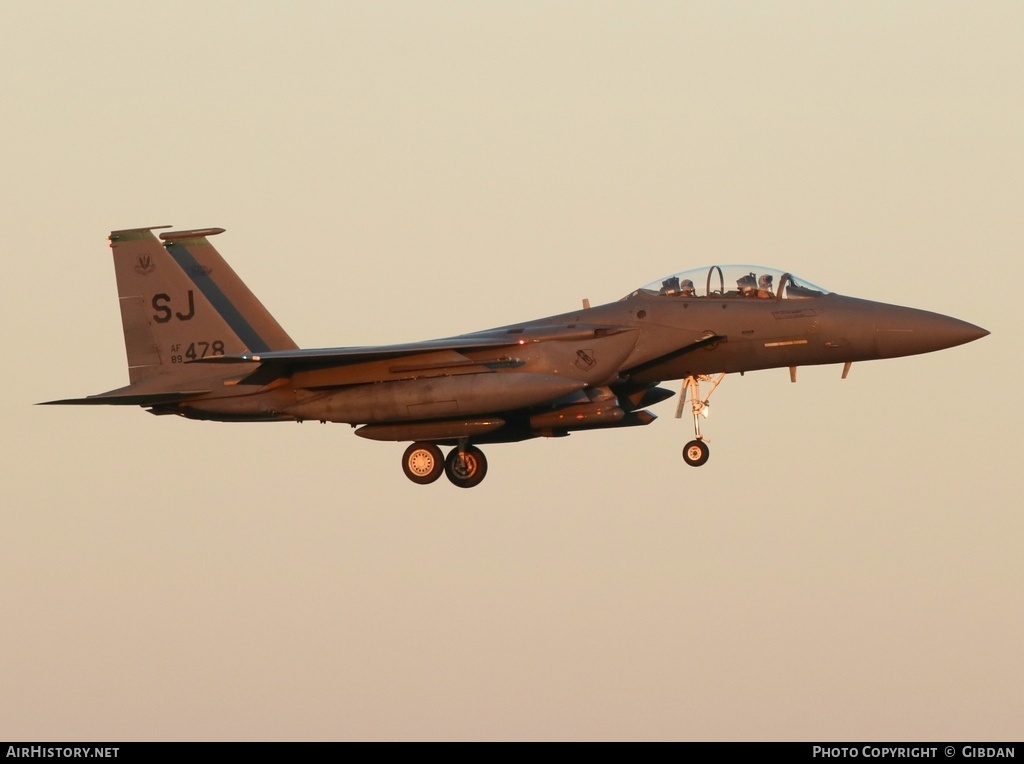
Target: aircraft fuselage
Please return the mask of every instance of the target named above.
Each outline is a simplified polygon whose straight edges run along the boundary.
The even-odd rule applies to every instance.
[[[349,423],[365,438],[414,442],[403,458],[403,470],[415,483],[433,482],[443,469],[455,485],[473,487],[484,477],[487,460],[473,444],[562,436],[578,430],[644,426],[656,418],[647,408],[675,394],[656,385],[681,378],[690,398],[696,438],[683,451],[688,464],[702,465],[709,455],[700,433],[698,413],[707,413],[701,383],[712,382],[711,394],[726,373],[778,368],[843,363],[845,376],[851,363],[934,351],[969,342],[988,333],[971,324],[936,313],[837,295],[779,270],[754,266],[716,266],[684,272],[640,288],[618,302],[455,337],[389,346],[300,349],[207,240],[223,230],[210,228],[154,234],[152,229],[127,229],[110,233],[131,384],[104,394],[54,403],[140,405],[154,413],[223,421],[315,421]],[[437,444],[457,446],[444,460]]]

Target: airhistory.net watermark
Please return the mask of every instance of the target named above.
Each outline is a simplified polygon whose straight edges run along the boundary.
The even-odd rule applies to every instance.
[[[7,746],[6,757],[27,758],[117,758],[119,747],[63,747],[41,746]]]

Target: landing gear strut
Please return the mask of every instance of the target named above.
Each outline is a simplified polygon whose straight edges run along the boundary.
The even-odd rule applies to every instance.
[[[681,418],[686,399],[689,394],[694,425],[695,439],[687,443],[683,451],[683,458],[688,465],[696,467],[704,464],[708,461],[710,454],[709,448],[700,431],[700,416],[708,417],[709,411],[709,398],[725,376],[724,372],[713,378],[704,375],[690,376],[684,380],[679,402],[676,412],[676,418]],[[710,382],[711,386],[706,395],[702,398],[700,394],[700,382]]]
[[[487,467],[486,458],[480,448],[467,444],[453,448],[446,459],[439,447],[431,442],[415,442],[406,449],[402,461],[403,472],[412,482],[423,485],[435,482],[444,473],[453,484],[461,488],[469,488],[477,485],[486,477]]]

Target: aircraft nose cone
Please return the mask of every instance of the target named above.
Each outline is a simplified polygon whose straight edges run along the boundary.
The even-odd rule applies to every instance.
[[[876,340],[880,351],[885,356],[909,355],[940,350],[971,342],[989,334],[987,330],[962,320],[939,314],[915,309],[891,307],[881,315],[876,316],[875,325]]]
[[[948,319],[957,325],[950,328],[950,336],[952,340],[948,346],[953,346],[970,342],[989,335],[989,331],[967,322],[956,319]]]

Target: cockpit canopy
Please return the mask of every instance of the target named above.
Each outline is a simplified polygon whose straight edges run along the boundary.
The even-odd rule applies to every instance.
[[[714,265],[681,272],[649,284],[631,293],[630,297],[640,294],[671,297],[696,298],[808,299],[822,296],[830,292],[787,272],[761,266],[747,265]]]

